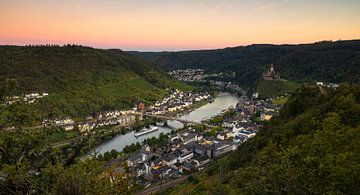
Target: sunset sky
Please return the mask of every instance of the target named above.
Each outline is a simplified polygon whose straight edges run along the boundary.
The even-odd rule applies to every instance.
[[[0,45],[51,44],[75,43],[100,48],[118,48],[126,50],[136,50],[147,51],[201,49],[218,48],[259,43],[271,43],[275,44],[288,43],[307,43],[323,40],[360,39],[360,0],[222,0],[100,0],[0,0]]]

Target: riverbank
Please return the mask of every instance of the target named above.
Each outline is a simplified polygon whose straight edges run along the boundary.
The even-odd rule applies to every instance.
[[[102,154],[113,149],[114,149],[120,152],[126,145],[130,145],[137,142],[141,143],[145,139],[153,137],[158,137],[162,133],[170,133],[175,129],[181,129],[181,123],[179,122],[167,121],[169,127],[159,127],[159,130],[137,138],[134,135],[134,131],[130,131],[123,135],[118,135],[98,145],[95,150]],[[235,94],[227,93],[220,92],[216,97],[212,103],[207,103],[199,108],[195,109],[191,112],[179,117],[180,118],[201,122],[203,120],[211,118],[215,114],[220,114],[224,109],[228,109],[230,106],[234,106],[238,103],[238,98]]]
[[[147,122],[141,122],[137,125],[133,125],[132,127],[128,128],[121,128],[118,126],[112,127],[104,131],[108,132],[101,131],[100,133],[96,133],[94,134],[101,137],[95,137],[95,143],[91,146],[86,147],[83,151],[81,155],[85,155],[94,150],[102,154],[110,150],[114,149],[121,152],[124,147],[122,143],[119,147],[111,148],[107,146],[107,142],[112,142],[112,139],[116,139],[116,137],[121,136],[126,136],[129,138],[126,140],[131,140],[135,142],[131,142],[125,141],[130,145],[135,143],[144,141],[143,136],[145,136],[145,139],[150,138],[148,135],[149,134],[138,137],[134,136],[137,139],[133,139],[131,136],[127,136],[127,134],[135,134],[136,131],[146,126],[150,125],[154,125],[158,121],[151,118],[146,118],[145,121]],[[173,130],[183,128],[182,124],[177,124],[177,121],[170,122],[168,121],[166,122],[171,124],[163,127],[159,126],[160,131],[158,132],[150,133],[151,135],[156,137],[162,133],[169,133]],[[172,113],[174,116],[187,114],[197,109],[210,103],[207,99],[202,101],[194,104],[188,109]],[[214,93],[215,97],[212,98],[216,98],[219,93]]]

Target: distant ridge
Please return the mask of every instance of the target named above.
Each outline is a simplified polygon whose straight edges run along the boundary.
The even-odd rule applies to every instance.
[[[173,52],[129,52],[132,54],[143,58],[167,70],[190,68],[202,68],[209,72],[230,71],[236,72],[236,78],[234,81],[246,87],[254,87],[261,79],[262,73],[268,64],[273,64],[284,79],[299,81],[323,81],[336,83],[341,82],[360,83],[360,40],[348,40],[346,41],[323,41],[314,43],[294,45],[286,44],[281,45],[263,44],[257,44],[246,46],[231,47],[222,49],[208,50]]]
[[[184,85],[176,81],[147,62],[126,53],[118,49],[106,50],[74,45],[57,46],[51,45],[44,46],[0,46],[0,83],[2,84],[8,79],[15,79],[21,87],[17,90],[17,94],[35,92],[46,92],[50,94],[48,98],[41,100],[40,104],[41,110],[47,112],[52,107],[58,113],[63,115],[82,116],[105,109],[109,109],[126,107],[130,107],[136,99],[146,102],[153,101],[165,94],[164,89],[168,87],[183,87]]]

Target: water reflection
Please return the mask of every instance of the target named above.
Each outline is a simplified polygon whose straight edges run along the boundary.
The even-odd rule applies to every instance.
[[[162,133],[170,133],[172,129],[182,128],[183,124],[180,122],[172,120],[167,121],[168,127],[159,127],[159,130],[139,137],[137,139],[134,135],[134,132],[130,132],[124,135],[120,135],[116,136],[110,140],[96,147],[96,151],[102,154],[115,148],[118,151],[122,151],[125,146],[133,143],[140,142],[140,143],[144,140],[148,138],[154,137],[158,137]],[[237,104],[239,98],[235,95],[230,93],[221,92],[215,99],[213,103],[209,103],[179,118],[184,119],[191,121],[201,122],[203,120],[211,118],[214,115],[221,113],[221,111]]]

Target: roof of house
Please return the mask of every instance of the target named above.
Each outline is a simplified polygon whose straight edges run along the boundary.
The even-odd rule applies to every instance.
[[[166,161],[169,162],[174,160],[177,159],[177,155],[176,155],[173,153],[170,153],[162,155],[162,157],[161,158]]]
[[[193,158],[198,161],[199,161],[199,162],[208,160],[210,158],[206,155],[198,155]]]
[[[133,161],[135,161],[143,159],[142,158],[142,154],[141,153],[137,153],[132,155],[126,160]]]

